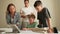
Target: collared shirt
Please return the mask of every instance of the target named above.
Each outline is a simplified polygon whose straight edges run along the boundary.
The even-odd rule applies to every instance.
[[[17,12],[16,11],[13,19],[11,16],[12,15],[7,13],[6,16],[6,20],[8,24],[13,24],[11,23],[15,24],[20,23],[20,14]]]
[[[28,28],[33,28],[37,27],[37,22],[33,22],[32,24],[28,24],[27,27]]]

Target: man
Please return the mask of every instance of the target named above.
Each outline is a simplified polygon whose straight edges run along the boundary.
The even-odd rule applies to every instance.
[[[34,12],[33,8],[29,6],[29,0],[24,0],[24,4],[25,4],[24,8],[21,9],[20,13],[25,15],[26,16],[32,14]]]
[[[30,14],[34,14],[34,9],[33,8],[29,6],[29,0],[24,0],[24,6],[25,4],[24,8],[22,8],[20,12],[22,19],[21,19],[23,23],[22,29],[24,27],[26,27],[26,23],[29,22],[28,19],[28,18]]]
[[[37,13],[37,17],[39,21],[39,23],[38,27],[40,28],[44,27],[42,28],[46,27],[49,27],[50,29],[50,19],[51,17],[49,12],[48,9],[42,6],[42,2],[40,1],[36,1],[34,4],[35,9],[36,7]]]

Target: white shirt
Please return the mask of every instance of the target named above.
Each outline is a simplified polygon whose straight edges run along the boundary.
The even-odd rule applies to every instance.
[[[26,15],[28,15],[34,12],[33,8],[29,6],[30,7],[25,7],[21,9],[24,13]]]

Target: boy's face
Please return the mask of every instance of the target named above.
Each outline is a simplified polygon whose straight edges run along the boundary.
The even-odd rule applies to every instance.
[[[35,7],[38,12],[40,12],[42,8],[42,6],[40,5]]]
[[[34,18],[29,18],[30,25],[31,24],[34,22]]]

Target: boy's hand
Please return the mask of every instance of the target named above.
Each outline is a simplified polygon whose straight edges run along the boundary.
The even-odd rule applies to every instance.
[[[24,28],[22,29],[26,31],[27,29],[28,28]]]
[[[53,33],[53,29],[48,29],[48,33]]]

